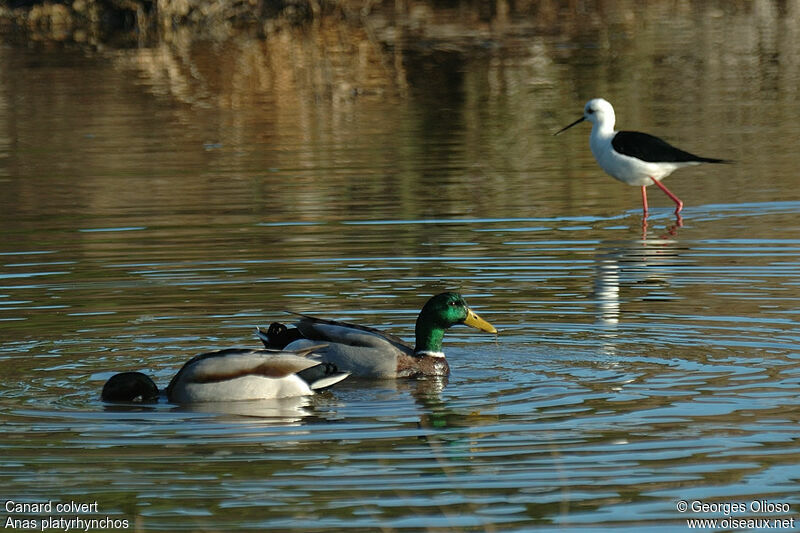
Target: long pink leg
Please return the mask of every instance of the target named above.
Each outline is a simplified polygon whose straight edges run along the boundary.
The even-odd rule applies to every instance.
[[[643,212],[645,216],[647,215],[648,211],[648,206],[646,188],[645,186],[642,186],[641,189],[643,208]]]
[[[672,193],[662,184],[658,181],[653,179],[653,182],[670,198],[676,203],[676,208],[675,213],[677,214],[681,211],[683,206],[683,202],[676,196]]]

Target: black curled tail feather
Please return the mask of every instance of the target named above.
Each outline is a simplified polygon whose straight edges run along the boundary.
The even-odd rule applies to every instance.
[[[256,328],[256,334],[267,349],[282,349],[292,342],[301,339],[302,336],[297,328],[290,328],[279,322],[273,322],[265,332],[263,328]]]

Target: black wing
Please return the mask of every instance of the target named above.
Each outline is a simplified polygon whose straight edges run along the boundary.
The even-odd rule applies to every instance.
[[[659,138],[645,133],[633,131],[619,131],[612,140],[612,147],[619,153],[648,162],[657,163],[684,163],[688,162],[719,163],[726,163],[726,160],[702,157],[679,149]]]

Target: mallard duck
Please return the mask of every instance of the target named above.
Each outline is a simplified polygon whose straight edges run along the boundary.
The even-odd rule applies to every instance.
[[[299,320],[296,328],[289,328],[279,323],[273,323],[267,331],[258,327],[257,334],[266,347],[277,349],[298,349],[323,342],[328,346],[317,351],[322,360],[331,363],[355,376],[389,378],[449,375],[449,366],[442,350],[442,341],[446,329],[457,324],[464,324],[489,333],[497,333],[497,329],[470,309],[461,295],[453,292],[445,292],[430,298],[420,312],[416,322],[416,345],[412,345],[395,336],[373,328],[337,321],[322,319],[295,313]]]
[[[158,389],[154,382],[146,375],[140,372],[124,372],[113,375],[104,385],[101,394],[101,400],[109,402],[133,402],[150,403],[158,401],[159,393]]]
[[[172,379],[166,390],[167,400],[176,403],[214,402],[244,400],[258,400],[310,395],[327,388],[346,378],[350,373],[339,371],[334,364],[313,359],[313,352],[320,348],[318,344],[301,350],[227,349],[197,355],[188,361]],[[101,394],[101,400],[111,402],[158,402],[159,390],[151,378],[140,372],[125,372],[113,375],[105,384]]]
[[[299,350],[228,349],[198,355],[189,360],[172,379],[166,390],[168,400],[175,403],[216,402],[226,401],[269,399],[309,395],[329,387],[346,378],[350,374],[338,370],[335,364],[310,358],[322,346],[318,343]]]

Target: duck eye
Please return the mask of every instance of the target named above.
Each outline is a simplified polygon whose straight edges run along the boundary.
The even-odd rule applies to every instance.
[[[593,114],[594,112],[595,111],[591,108],[590,108],[585,111],[589,114]]]

